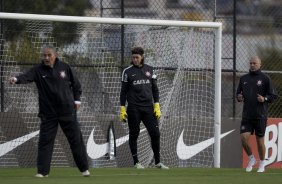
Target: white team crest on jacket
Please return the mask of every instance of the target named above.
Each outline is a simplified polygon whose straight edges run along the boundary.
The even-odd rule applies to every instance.
[[[151,74],[148,70],[146,73],[145,71],[145,75],[148,77],[152,76],[151,75]]]
[[[66,75],[65,71],[60,71],[60,76],[61,78],[65,78],[66,76]]]
[[[262,84],[262,80],[258,80],[257,82],[257,86],[261,86]]]

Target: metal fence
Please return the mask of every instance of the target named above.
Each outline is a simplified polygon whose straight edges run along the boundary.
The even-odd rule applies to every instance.
[[[271,76],[278,91],[280,93],[282,86],[280,79],[282,64],[282,2],[279,0],[219,0],[144,0],[140,1],[132,0],[77,0],[69,2],[64,0],[60,0],[55,3],[50,0],[39,0],[35,1],[27,0],[23,1],[17,0],[13,1],[1,0],[1,11],[6,12],[29,13],[51,14],[62,15],[74,15],[87,16],[133,18],[158,19],[201,21],[215,21],[223,23],[222,62],[223,71],[222,80],[222,117],[235,117],[240,116],[242,107],[236,102],[234,94],[239,77],[248,71],[248,61],[251,55],[258,55],[262,58],[263,64],[263,70]],[[281,117],[280,107],[282,104],[282,100],[280,99],[270,107],[270,117]],[[122,44],[116,48],[116,52],[125,52]],[[125,27],[121,25],[120,33],[122,36]]]

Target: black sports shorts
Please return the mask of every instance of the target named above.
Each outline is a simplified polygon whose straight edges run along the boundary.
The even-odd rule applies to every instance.
[[[264,137],[267,123],[267,119],[245,119],[243,118],[241,122],[241,126],[240,131],[241,134],[247,132],[251,132],[252,135],[255,131],[255,135],[259,137]]]

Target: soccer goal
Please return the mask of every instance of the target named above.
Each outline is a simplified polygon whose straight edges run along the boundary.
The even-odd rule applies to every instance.
[[[0,13],[1,34],[0,32],[1,48],[0,52],[1,62],[1,104],[0,127],[0,166],[34,166],[36,160],[38,132],[40,121],[37,117],[38,107],[37,92],[34,84],[22,85],[8,85],[8,78],[26,71],[32,66],[40,62],[40,50],[43,45],[54,45],[58,50],[59,58],[72,66],[83,87],[82,104],[81,108],[78,112],[78,118],[83,134],[91,167],[124,167],[133,166],[128,144],[128,125],[119,121],[119,95],[121,84],[121,71],[130,64],[131,57],[130,50],[133,46],[142,46],[145,51],[145,63],[154,66],[158,79],[162,116],[160,120],[161,142],[161,159],[163,163],[172,167],[220,167],[220,139],[225,135],[221,133],[221,52],[222,24],[217,22],[202,22],[140,19],[83,17],[8,13]],[[74,165],[67,141],[60,130],[56,139],[52,161],[52,166],[70,166]],[[138,140],[138,153],[140,162],[149,167],[153,160],[152,151],[150,147],[150,139],[142,123],[141,130]]]

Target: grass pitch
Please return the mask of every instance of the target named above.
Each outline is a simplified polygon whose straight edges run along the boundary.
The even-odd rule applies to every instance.
[[[35,178],[36,170],[35,168],[0,168],[0,183],[3,184],[66,184],[247,184],[245,183],[264,184],[268,183],[275,184],[282,183],[282,169],[266,169],[266,173],[256,173],[256,170],[247,174],[244,169],[231,169],[199,168],[172,168],[168,170],[163,170],[152,168],[142,170],[138,170],[133,168],[106,168],[90,169],[91,175],[90,177],[82,177],[77,168],[51,168],[51,172],[48,178]]]

